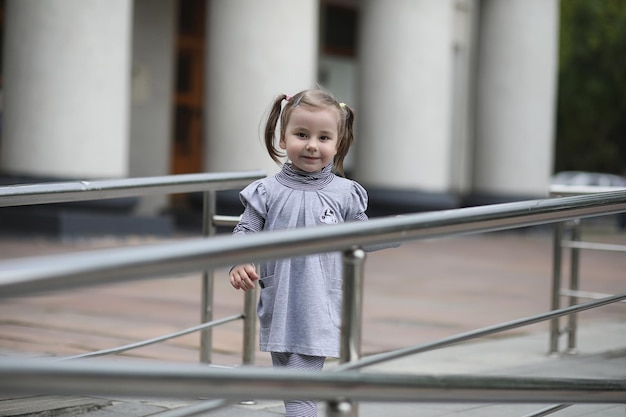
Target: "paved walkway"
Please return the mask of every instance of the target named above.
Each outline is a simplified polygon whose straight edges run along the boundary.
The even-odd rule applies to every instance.
[[[549,309],[552,252],[551,235],[543,229],[407,243],[400,248],[370,253],[367,259],[363,332],[363,355],[396,349],[543,312]],[[192,275],[28,297],[0,302],[0,355],[65,356],[116,346],[176,331],[197,324],[200,313],[200,275]],[[548,356],[548,323],[541,323],[476,342],[471,342],[373,367],[372,371],[432,373],[471,373],[612,378],[626,378],[626,306],[620,303],[580,314],[579,356]],[[59,399],[55,398],[31,398],[23,401],[0,400],[0,416],[17,415],[19,407],[31,405],[31,416],[39,406],[51,415],[118,416],[145,416],[177,408],[191,403],[171,400],[92,398]],[[547,405],[423,404],[393,404],[361,403],[359,416],[522,416]],[[625,288],[626,255],[611,252],[587,251],[582,254],[581,271],[582,290],[608,294],[621,293]],[[0,240],[0,257],[10,258],[132,244],[150,244],[154,240],[141,238],[119,240],[112,238],[86,241],[62,242],[10,239]],[[126,353],[124,357],[174,362],[198,362],[198,335],[189,335],[169,342]],[[229,366],[240,364],[242,325],[236,322],[215,329],[213,363]],[[215,318],[240,313],[243,296],[228,286],[225,271],[217,270]],[[221,417],[250,415],[277,416],[283,411],[280,401],[263,401],[253,405],[234,405],[205,415]],[[559,412],[557,416],[625,416],[624,405],[575,405]],[[626,235],[594,227],[583,234],[585,239],[602,242],[626,244]],[[268,354],[257,352],[256,364],[269,367]],[[56,404],[60,404],[60,412],[50,411]]]

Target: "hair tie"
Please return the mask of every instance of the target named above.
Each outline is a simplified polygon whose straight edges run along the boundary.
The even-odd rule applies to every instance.
[[[288,101],[291,99],[291,96],[285,94],[285,100]]]
[[[343,110],[345,110],[346,104],[342,102],[340,104],[339,102],[339,107]]]

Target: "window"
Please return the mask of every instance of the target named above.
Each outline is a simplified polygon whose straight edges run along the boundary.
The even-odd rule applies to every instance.
[[[357,10],[348,6],[344,6],[324,4],[321,11],[321,30],[320,28],[321,38],[322,52],[331,55],[356,56],[358,29],[358,19]]]

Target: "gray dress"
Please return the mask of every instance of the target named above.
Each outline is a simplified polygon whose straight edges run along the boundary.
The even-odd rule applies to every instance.
[[[260,297],[258,307],[260,326],[260,350],[272,352],[289,352],[315,356],[338,357],[341,320],[342,286],[342,272],[341,253],[333,252],[267,262],[260,264]],[[334,175],[330,165],[319,172],[313,173],[298,170],[286,163],[280,172],[274,176],[256,181],[241,191],[240,197],[245,209],[241,220],[234,230],[234,234],[257,232],[263,230],[275,230],[328,225],[356,220],[366,220],[367,194],[363,187],[353,181]]]

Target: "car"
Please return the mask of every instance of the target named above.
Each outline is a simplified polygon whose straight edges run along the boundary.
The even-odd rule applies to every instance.
[[[571,185],[592,186],[615,187],[626,187],[626,178],[618,175],[605,173],[578,171],[563,171],[554,175],[551,180],[551,183],[557,185]]]
[[[551,183],[554,185],[578,185],[585,186],[608,187],[622,187],[626,188],[626,178],[613,174],[607,174],[600,172],[572,171],[563,171],[553,175]],[[622,231],[626,230],[626,212],[616,214],[617,222],[617,228]]]
[[[563,171],[554,175],[551,180],[551,185],[580,186],[616,187],[622,187],[626,188],[626,178],[618,175],[605,173],[578,171]],[[626,230],[626,212],[616,214],[617,222],[617,228],[622,231]]]

